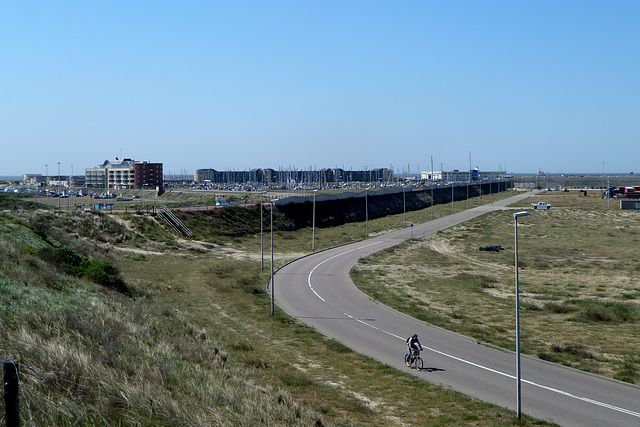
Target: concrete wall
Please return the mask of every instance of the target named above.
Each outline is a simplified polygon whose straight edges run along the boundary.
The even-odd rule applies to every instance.
[[[367,205],[369,219],[373,219],[404,212],[405,206],[407,212],[423,209],[431,206],[431,195],[433,194],[433,205],[451,203],[452,195],[452,186],[433,186],[433,192],[431,187],[424,187],[408,189],[385,189],[335,194],[316,194],[316,227],[329,227],[351,222],[365,221]],[[309,196],[294,196],[281,199],[275,202],[278,210],[294,221],[296,228],[311,226],[313,215],[313,195]],[[510,181],[497,181],[484,183],[458,184],[453,186],[453,201],[466,200],[468,191],[469,198],[479,196],[481,191],[483,195],[508,190],[514,184]]]

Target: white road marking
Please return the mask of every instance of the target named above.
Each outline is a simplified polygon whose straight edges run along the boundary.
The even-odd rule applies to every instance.
[[[311,277],[313,273],[318,267],[326,262],[345,254],[353,251],[355,249],[352,249],[338,254],[332,257],[328,258],[321,262],[316,265],[310,272],[308,276],[308,286],[317,297],[324,302],[326,302],[325,299],[320,296],[314,289],[311,283]]]
[[[355,250],[366,248],[374,245],[382,243],[382,241],[378,241],[372,243],[349,250],[344,252],[342,252],[324,260],[316,265],[310,272],[308,276],[308,285],[311,290],[321,301],[326,302],[324,298],[323,298],[316,292],[311,283],[311,277],[313,273],[318,267],[326,262],[343,255],[354,251]]]

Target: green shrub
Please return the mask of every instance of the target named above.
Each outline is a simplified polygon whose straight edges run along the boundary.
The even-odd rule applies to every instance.
[[[86,277],[98,284],[115,290],[122,293],[131,295],[132,292],[120,276],[117,269],[107,261],[96,261],[79,254],[69,247],[66,246],[53,249],[53,259],[64,269],[66,273],[78,277]]]
[[[577,320],[600,322],[610,322],[614,323],[631,322],[640,319],[640,309],[632,304],[593,301],[589,300],[581,300],[575,302],[581,309],[579,314]]]
[[[574,312],[572,311],[576,311],[576,307],[566,303],[561,303],[549,302],[544,304],[545,311],[546,310],[551,311],[551,312],[560,314]]]

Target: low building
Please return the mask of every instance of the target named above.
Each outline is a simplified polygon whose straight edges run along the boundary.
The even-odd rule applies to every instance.
[[[78,188],[79,187],[84,187],[86,183],[86,177],[82,175],[77,175],[73,176],[69,176],[69,186]]]
[[[22,181],[24,185],[45,185],[46,183],[46,178],[48,177],[45,177],[40,174],[24,174],[23,177],[23,181]]]
[[[427,181],[461,182],[489,180],[496,180],[506,178],[506,171],[481,171],[477,168],[466,171],[461,171],[457,170],[449,171],[425,171],[421,172],[421,179]]]

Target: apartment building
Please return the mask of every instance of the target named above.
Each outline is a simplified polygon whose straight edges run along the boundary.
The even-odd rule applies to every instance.
[[[95,168],[89,168],[85,170],[86,187],[117,189],[133,189],[147,187],[163,187],[163,163],[142,162],[131,159],[117,159],[110,161],[106,161],[101,165]]]

